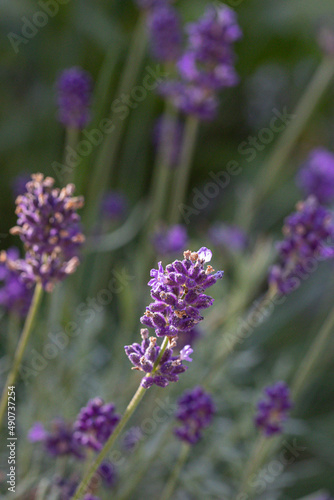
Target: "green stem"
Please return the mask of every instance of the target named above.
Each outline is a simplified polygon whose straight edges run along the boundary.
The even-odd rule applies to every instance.
[[[334,58],[327,57],[323,59],[306,89],[293,113],[294,117],[280,136],[269,158],[265,163],[264,168],[259,172],[257,180],[255,180],[256,189],[254,191],[254,196],[245,200],[245,204],[241,212],[242,217],[245,218],[244,222],[250,223],[252,219],[255,207],[259,205],[277,183],[277,178],[282,168],[285,164],[291,152],[318,104],[334,75]]]
[[[15,353],[13,364],[4,386],[0,404],[0,428],[7,406],[7,397],[8,387],[12,386],[16,383],[17,376],[25,350],[30,336],[32,332],[41,301],[43,292],[42,284],[37,283],[32,301],[22,334]]]
[[[189,116],[186,121],[181,152],[180,162],[176,170],[176,175],[175,184],[173,190],[172,204],[170,216],[170,224],[174,224],[177,223],[180,217],[180,206],[185,198],[190,176],[191,166],[194,153],[199,126],[199,119]]]
[[[122,119],[117,119],[117,112],[112,108],[110,115],[110,119],[115,127],[113,131],[106,136],[98,155],[93,171],[93,175],[90,181],[90,186],[87,197],[87,207],[86,214],[90,217],[89,222],[93,223],[95,219],[99,196],[109,184],[118,151],[118,147],[123,134],[126,122],[126,118]],[[139,19],[135,30],[123,73],[116,94],[120,98],[123,94],[128,95],[136,81],[145,53],[147,36],[146,35],[146,17],[144,13]]]
[[[181,448],[179,457],[177,461],[170,477],[166,485],[160,498],[160,500],[169,500],[171,497],[174,491],[182,469],[189,455],[191,447],[188,443],[183,443]]]
[[[317,363],[319,362],[331,335],[334,329],[334,308],[333,308],[315,339],[311,345],[294,379],[292,386],[292,397],[295,401],[304,388],[307,382],[309,377]]]
[[[7,352],[11,359],[12,356],[15,351],[15,348],[17,344],[19,328],[20,323],[20,319],[17,313],[13,312],[9,315],[8,328],[7,350]]]
[[[254,446],[253,450],[247,463],[243,476],[240,489],[236,499],[243,498],[245,495],[245,498],[252,498],[247,496],[248,491],[250,486],[248,483],[252,476],[252,475],[256,473],[258,469],[262,465],[263,457],[266,452],[268,442],[268,438],[263,437],[265,436],[260,435],[257,439]]]
[[[66,166],[66,159],[67,155],[72,153],[67,151],[68,148],[76,152],[79,140],[80,134],[80,130],[77,128],[71,128],[67,127],[65,133],[64,156],[63,162]],[[78,173],[77,172],[78,164],[76,167],[72,168],[64,180],[64,184],[67,184],[69,182],[75,182]]]
[[[79,500],[89,486],[91,480],[99,467],[117,440],[123,429],[133,414],[146,393],[146,389],[139,385],[138,389],[127,407],[123,416],[112,434],[97,457],[88,469],[76,491],[73,500]],[[168,344],[168,339],[166,336],[161,346],[160,354],[155,362],[153,369],[150,375],[154,374],[158,366],[162,356]]]

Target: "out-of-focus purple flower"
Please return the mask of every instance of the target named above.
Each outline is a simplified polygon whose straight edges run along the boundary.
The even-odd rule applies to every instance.
[[[53,483],[59,490],[59,500],[70,500],[73,496],[77,488],[78,484],[78,478],[74,479],[67,479],[60,477],[56,477],[53,479]]]
[[[184,365],[181,356],[173,356],[173,350],[177,344],[172,339],[167,347],[154,371],[154,366],[160,355],[160,346],[156,346],[156,337],[149,337],[149,333],[147,329],[141,329],[142,340],[141,344],[135,343],[125,347],[126,354],[136,370],[146,373],[146,376],[142,379],[141,384],[146,390],[154,384],[160,387],[164,387],[168,386],[170,382],[178,382],[180,374],[186,371],[188,367]]]
[[[115,405],[111,403],[105,404],[103,400],[99,398],[96,398],[89,401],[86,407],[82,408],[74,425],[74,439],[83,446],[97,451],[101,450],[104,444],[109,438],[120,420],[120,416],[115,411]]]
[[[187,247],[188,241],[188,237],[186,228],[182,225],[175,225],[168,228],[161,228],[154,234],[152,239],[155,250],[158,254],[163,256],[168,255],[172,255],[181,252],[183,248]]]
[[[304,202],[297,203],[297,211],[286,218],[283,233],[285,237],[284,241],[279,243],[278,248],[280,260],[280,264],[272,267],[269,273],[269,284],[282,294],[288,294],[299,286],[301,280],[308,276],[314,267],[314,260],[326,260],[334,257],[334,231],[333,214],[325,208],[319,204],[315,197],[311,196]]]
[[[15,269],[10,269],[7,264],[11,261],[16,261],[19,257],[19,252],[17,248],[12,247],[5,253],[0,253],[0,281],[2,285],[0,289],[0,305],[4,307],[8,311],[23,317],[27,314],[32,300],[32,291],[23,281],[19,272]]]
[[[23,195],[26,191],[26,185],[31,179],[31,178],[30,174],[24,173],[17,175],[14,179],[12,183],[12,190],[15,198],[20,195]]]
[[[165,271],[160,261],[158,269],[151,270],[151,279],[148,284],[151,288],[151,295],[154,300],[146,309],[145,313],[141,318],[142,325],[155,329],[156,336],[160,337],[164,336],[175,337],[194,328],[203,319],[199,310],[209,308],[215,300],[203,292],[224,276],[222,271],[215,272],[211,266],[205,267],[205,263],[210,261],[212,252],[203,246],[198,252],[184,251],[184,261],[175,260],[172,264],[167,265]]]
[[[98,475],[102,478],[104,485],[108,488],[112,488],[115,484],[117,480],[117,477],[115,465],[110,462],[104,461],[100,466],[98,470]]]
[[[153,141],[156,148],[159,149],[161,145],[162,148],[167,150],[167,154],[169,155],[168,165],[171,167],[177,167],[179,163],[181,151],[184,128],[183,124],[179,121],[175,122],[170,118],[160,117],[157,121],[153,133]]]
[[[165,5],[163,6],[159,6],[151,11],[148,22],[149,27],[151,51],[156,59],[163,62],[169,62],[176,61],[181,52],[182,34],[180,18],[176,9],[169,5]]]
[[[104,218],[108,218],[112,220],[119,220],[123,218],[127,212],[128,204],[126,197],[123,193],[116,191],[109,191],[104,197],[101,204],[101,208],[102,214]]]
[[[137,444],[143,437],[143,433],[139,427],[132,427],[125,433],[122,444],[124,449],[129,452],[133,451]]]
[[[215,407],[211,396],[200,387],[196,387],[193,389],[185,392],[178,401],[178,408],[176,414],[176,418],[183,424],[175,429],[175,435],[181,440],[193,445],[197,443],[201,439],[203,430],[211,424],[215,411]]]
[[[318,42],[321,48],[326,55],[332,57],[334,56],[334,26],[329,26],[323,25],[320,30],[318,36]]]
[[[283,422],[287,420],[289,412],[292,406],[290,395],[290,391],[286,383],[282,382],[277,382],[276,384],[266,387],[264,391],[264,398],[259,401],[257,407],[257,413],[255,419],[255,424],[265,436],[269,437],[282,432],[283,428],[282,426]]]
[[[74,128],[83,129],[89,122],[91,118],[90,112],[92,92],[92,80],[90,74],[78,67],[73,67],[64,71],[60,76],[57,83],[58,98],[59,118],[60,122],[65,126],[69,128]]]
[[[60,456],[71,455],[79,459],[85,458],[82,448],[74,438],[72,426],[66,423],[61,419],[56,419],[52,421],[51,427],[51,431],[46,431],[42,424],[38,422],[31,428],[28,434],[28,439],[32,442],[42,442],[47,452],[53,457]]]
[[[247,236],[243,230],[236,226],[229,225],[217,222],[210,227],[208,233],[209,237],[213,244],[218,247],[232,251],[240,252],[246,249],[248,241]]]
[[[170,99],[174,106],[181,110],[185,115],[192,115],[204,121],[210,121],[214,119],[217,113],[218,107],[217,95],[205,87],[182,81],[169,81],[160,85],[159,92],[164,96]]]
[[[334,154],[323,148],[318,148],[313,150],[299,172],[297,178],[298,184],[307,196],[313,195],[323,204],[332,203],[334,200]]]
[[[235,12],[227,6],[222,6],[218,7],[209,7],[203,17],[196,22],[189,25],[188,29],[189,39],[189,47],[179,62],[179,70],[181,75],[185,80],[207,88],[217,90],[223,87],[232,86],[236,84],[238,80],[234,67],[234,58],[233,44],[242,37],[242,33],[238,25]]]
[[[78,252],[84,240],[80,227],[80,218],[76,210],[82,207],[84,202],[82,197],[72,197],[75,187],[72,183],[62,189],[54,188],[54,179],[50,177],[45,177],[41,174],[34,174],[26,186],[27,192],[16,199],[16,213],[18,217],[17,226],[11,229],[12,234],[19,235],[25,246],[26,256],[24,260],[11,260],[7,258],[8,268],[19,271],[22,280],[30,285],[40,280],[45,290],[52,291],[54,284],[75,271],[79,263]]]

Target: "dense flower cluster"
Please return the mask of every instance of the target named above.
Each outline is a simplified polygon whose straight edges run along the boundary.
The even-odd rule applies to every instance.
[[[323,148],[317,148],[311,152],[307,160],[300,170],[297,177],[297,182],[306,195],[314,195],[318,200],[322,204],[332,203],[334,200],[334,154]]]
[[[116,191],[109,191],[104,197],[101,204],[101,210],[103,217],[113,220],[118,220],[122,219],[125,215],[127,210],[128,204],[127,200],[124,194],[120,192]]]
[[[173,6],[167,5],[160,5],[152,10],[149,16],[149,27],[151,46],[151,51],[156,59],[163,62],[167,62],[176,61],[181,53],[182,35],[181,24],[177,10]]]
[[[13,260],[7,258],[8,267],[19,272],[22,280],[30,285],[39,280],[47,291],[52,291],[54,284],[75,271],[79,263],[78,254],[79,249],[85,240],[80,228],[80,218],[76,211],[82,207],[84,202],[82,197],[72,197],[75,187],[72,183],[62,189],[54,188],[54,179],[50,177],[45,177],[41,174],[35,174],[26,186],[26,193],[16,199],[16,213],[18,217],[17,226],[11,229],[12,234],[19,235],[24,244],[26,255],[24,260],[17,259]]]
[[[66,423],[61,419],[56,419],[52,421],[50,433],[47,431],[41,423],[37,422],[29,431],[28,438],[31,442],[42,442],[47,453],[54,457],[68,455],[70,455],[80,459],[84,458],[83,449],[74,437],[72,425]]]
[[[257,413],[255,419],[256,426],[262,431],[265,436],[269,437],[282,432],[282,424],[288,417],[289,410],[291,409],[292,405],[290,397],[290,391],[287,385],[283,382],[277,382],[275,385],[266,387],[264,391],[264,399],[259,400],[257,407]]]
[[[62,124],[69,128],[75,128],[82,129],[90,122],[90,111],[92,91],[92,81],[90,75],[85,71],[80,68],[74,67],[64,71],[60,76],[57,83],[58,97],[59,119]]]
[[[213,244],[223,249],[229,250],[235,252],[240,252],[245,250],[248,241],[247,236],[243,230],[236,226],[229,225],[217,222],[211,226],[209,230],[208,235]]]
[[[188,242],[188,237],[186,228],[182,225],[175,225],[168,228],[161,227],[158,231],[155,232],[152,239],[155,250],[158,255],[172,255],[180,252],[184,248],[185,248]]]
[[[176,341],[171,341],[165,351],[161,354],[161,347],[157,346],[155,337],[149,337],[149,333],[147,329],[141,329],[142,340],[141,344],[135,343],[129,346],[125,346],[125,351],[129,359],[136,369],[148,374],[142,380],[141,385],[146,389],[155,384],[160,387],[164,387],[168,386],[170,382],[178,382],[180,374],[186,371],[188,367],[182,364],[183,361],[193,361],[189,356],[193,351],[188,345],[183,348],[178,356],[173,356],[173,350],[176,345]]]
[[[212,421],[215,411],[215,407],[211,396],[200,387],[195,387],[194,389],[186,391],[178,401],[178,408],[176,414],[176,418],[183,424],[175,429],[175,435],[181,440],[193,445],[197,443],[201,439],[203,429],[209,426]]]
[[[147,308],[145,313],[141,318],[141,323],[148,327],[154,328],[157,336],[163,336],[174,337],[185,331],[189,331],[203,319],[199,310],[210,307],[215,300],[203,292],[223,277],[223,272],[219,271],[215,273],[210,265],[205,270],[205,264],[211,260],[212,252],[203,246],[198,252],[184,251],[184,261],[177,260],[163,268],[161,261],[158,268],[151,271],[151,279],[148,283],[151,287],[151,295],[154,300]]]
[[[19,260],[19,252],[17,248],[12,247],[7,252],[0,255],[0,281],[2,285],[0,289],[0,305],[8,311],[21,316],[25,316],[29,309],[32,297],[32,292],[22,280],[19,272],[14,269],[9,269],[7,262]]]
[[[333,217],[332,213],[318,203],[315,197],[310,197],[304,202],[298,203],[296,212],[287,217],[283,231],[285,238],[278,246],[281,263],[272,267],[269,276],[269,280],[270,286],[274,287],[282,294],[287,294],[297,288],[301,280],[313,269],[314,259],[321,260],[329,259],[334,257],[334,230]]]
[[[234,67],[235,58],[233,49],[233,45],[241,36],[241,31],[237,23],[235,12],[227,6],[209,7],[204,16],[196,22],[189,25],[188,30],[188,47],[179,60],[177,65],[180,77],[179,81],[170,81],[161,85],[161,93],[171,99],[174,104],[185,113],[194,115],[203,120],[210,120],[214,118],[218,106],[217,91],[225,87],[230,87],[236,85],[238,80]]]
[[[115,405],[111,403],[105,405],[103,400],[99,398],[96,398],[89,401],[86,407],[82,408],[74,425],[74,439],[83,446],[90,448],[96,451],[100,450],[113,432],[121,417],[115,411]]]
[[[220,271],[215,273],[211,266],[205,268],[205,264],[211,260],[212,252],[203,246],[198,252],[185,251],[183,261],[175,261],[164,269],[160,261],[158,268],[151,271],[151,279],[148,284],[151,288],[151,297],[155,300],[147,308],[145,313],[141,318],[141,323],[154,329],[157,337],[168,337],[168,344],[164,352],[156,343],[157,339],[149,336],[147,328],[141,330],[142,344],[135,343],[129,346],[125,346],[126,353],[135,369],[147,373],[141,383],[146,389],[154,384],[165,388],[170,382],[176,382],[179,378],[179,374],[184,372],[188,368],[182,362],[193,360],[189,357],[193,351],[190,345],[185,345],[176,357],[173,352],[177,345],[178,336],[191,331],[203,319],[199,310],[210,307],[213,303],[214,299],[204,293],[206,289],[215,284],[224,274]]]

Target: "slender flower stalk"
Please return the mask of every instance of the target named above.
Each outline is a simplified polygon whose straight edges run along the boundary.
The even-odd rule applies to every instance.
[[[254,196],[247,197],[239,212],[240,223],[244,228],[249,226],[253,219],[255,210],[276,184],[277,178],[286,162],[300,136],[326,90],[334,75],[334,57],[326,57],[323,59],[297,105],[293,113],[293,119],[288,123],[286,128],[279,138],[263,169],[261,169],[255,182],[256,188]]]
[[[109,183],[109,181],[112,176],[119,145],[122,138],[126,122],[126,119],[117,119],[117,114],[112,108],[110,116],[110,119],[115,127],[111,133],[106,136],[98,155],[93,171],[93,175],[90,180],[90,185],[87,197],[88,202],[87,213],[89,217],[89,224],[92,225],[96,219],[96,215],[99,205],[97,202],[100,198],[100,194],[104,192],[105,188]],[[128,95],[137,79],[142,63],[144,57],[147,40],[146,27],[146,14],[142,13],[138,21],[133,37],[131,45],[120,82],[115,96]]]
[[[87,471],[78,487],[73,500],[79,500],[86,491],[92,478],[99,467],[110,451],[120,435],[123,429],[133,414],[143,398],[147,390],[140,384],[135,394],[131,400],[116,428],[96,458]],[[167,347],[168,343],[168,339],[166,336],[162,345],[160,354],[156,361],[151,374],[150,375],[154,374]]]
[[[254,475],[261,466],[263,462],[263,456],[265,456],[268,448],[268,444],[272,444],[266,438],[265,436],[261,435],[257,438],[255,443],[249,459],[246,466],[241,482],[241,484],[238,495],[237,494],[237,499],[241,498],[248,493],[250,487],[249,483],[249,479]],[[252,498],[247,496],[246,498]]]
[[[191,450],[191,446],[183,441],[180,452],[179,457],[174,467],[160,498],[160,500],[169,500],[174,492],[176,486],[181,472],[186,462]]]
[[[43,293],[43,289],[41,284],[37,282],[35,289],[31,305],[29,311],[15,355],[13,364],[4,386],[0,404],[0,428],[7,406],[7,396],[8,388],[15,384],[22,360],[29,338],[33,330]]]
[[[179,166],[177,168],[175,174],[175,179],[173,189],[172,205],[170,210],[170,218],[169,220],[170,224],[176,224],[180,218],[180,206],[183,202],[185,198],[189,181],[192,161],[194,155],[199,126],[199,122],[198,118],[189,115],[186,120],[182,147]]]

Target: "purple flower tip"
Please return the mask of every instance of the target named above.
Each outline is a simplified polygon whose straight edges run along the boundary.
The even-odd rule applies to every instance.
[[[185,226],[181,225],[175,225],[168,228],[162,228],[157,231],[153,236],[152,240],[156,251],[160,255],[172,255],[180,252],[187,245],[188,239],[188,235]]]
[[[334,198],[334,154],[323,148],[317,148],[312,151],[306,161],[302,166],[297,176],[297,182],[299,186],[307,196],[314,195],[321,204],[329,204],[333,202]]]
[[[183,360],[191,362],[192,361],[192,357],[191,359],[190,356],[193,352],[193,350],[190,345],[186,345],[182,350],[181,348],[180,355],[180,359]]]
[[[28,436],[28,440],[33,443],[36,442],[44,441],[47,437],[47,433],[44,427],[40,422],[36,422],[30,430],[29,429]]]
[[[283,431],[282,423],[288,418],[289,411],[292,407],[292,403],[290,397],[290,390],[285,382],[277,382],[276,384],[266,387],[264,391],[264,398],[258,402],[257,411],[255,418],[255,423],[265,436],[270,437]]]
[[[58,97],[59,119],[61,123],[67,127],[82,129],[90,122],[90,112],[92,89],[92,80],[90,74],[78,67],[74,67],[64,71],[60,76],[57,83]]]

